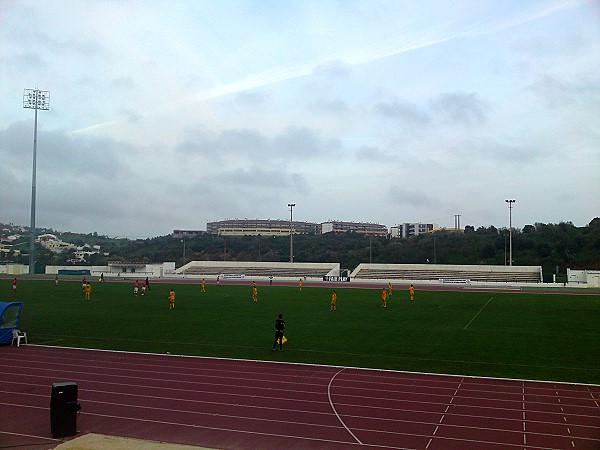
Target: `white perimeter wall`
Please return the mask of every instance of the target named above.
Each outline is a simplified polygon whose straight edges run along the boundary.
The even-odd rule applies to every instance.
[[[584,284],[590,287],[600,287],[600,270],[572,270],[567,267],[567,279],[569,284]]]
[[[143,267],[136,268],[136,272],[109,272],[109,266],[75,266],[71,265],[67,266],[46,266],[45,273],[48,274],[54,275],[58,274],[59,270],[90,270],[90,276],[98,277],[103,273],[105,278],[114,277],[121,277],[136,278],[148,276],[155,278],[159,278],[173,273],[175,269],[175,262],[166,262],[161,264],[148,264]]]
[[[29,266],[28,265],[20,264],[8,264],[4,265],[0,265],[0,274],[20,275],[24,274],[28,274],[29,270]]]

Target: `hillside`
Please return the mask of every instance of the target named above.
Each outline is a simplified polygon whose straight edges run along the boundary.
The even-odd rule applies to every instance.
[[[423,235],[408,239],[392,239],[354,234],[294,235],[294,262],[340,262],[342,268],[354,269],[360,262],[385,263],[416,263],[504,265],[508,263],[508,230],[504,228],[466,226],[463,233],[447,232]],[[115,260],[153,262],[174,261],[179,266],[190,260],[265,261],[290,261],[289,237],[244,236],[240,237],[222,237],[206,233],[183,240],[170,235],[141,240],[117,239],[92,234],[56,233],[64,241],[78,245],[100,245],[101,252],[89,256],[85,263],[99,265]],[[556,273],[564,275],[567,267],[572,268],[600,269],[600,218],[596,218],[584,227],[576,227],[571,223],[526,225],[522,230],[513,229],[513,265],[542,265],[546,277]],[[4,262],[27,263],[28,236],[26,228],[2,225],[2,235]],[[45,265],[66,264],[71,257],[67,252],[55,254],[37,245],[36,272],[42,272]],[[52,229],[43,229],[44,233],[53,233]],[[21,249],[21,253],[13,252],[14,248]],[[10,235],[19,237],[9,241]]]

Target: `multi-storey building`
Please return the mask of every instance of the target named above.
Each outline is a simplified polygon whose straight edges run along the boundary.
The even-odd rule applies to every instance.
[[[205,231],[197,230],[179,230],[175,229],[177,230],[173,230],[172,236],[176,238],[181,238],[198,236],[199,235],[205,233]]]
[[[44,234],[37,237],[36,241],[40,243],[43,247],[49,250],[54,253],[60,253],[64,251],[72,250],[76,248],[75,244],[68,243],[61,240],[52,234]]]
[[[439,224],[425,223],[404,223],[391,227],[390,235],[394,238],[407,238],[419,235],[436,231],[440,229]]]
[[[289,235],[290,231],[294,234],[310,234],[343,233],[349,232],[375,236],[407,238],[410,237],[441,230],[439,224],[427,223],[405,223],[396,225],[389,230],[385,225],[367,222],[327,221],[320,224],[310,222],[282,220],[278,219],[227,219],[207,223],[206,232],[211,234],[227,236],[250,236],[254,235],[275,236]],[[177,237],[193,236],[202,233],[202,231],[192,230],[174,230],[173,235]]]
[[[374,223],[353,222],[333,221],[321,223],[321,233],[323,234],[331,232],[336,233],[340,233],[351,232],[368,235],[384,236],[388,236],[388,231],[385,225]]]
[[[207,222],[207,232],[212,234],[225,235],[263,235],[267,236],[290,235],[290,229],[293,234],[318,234],[318,224],[309,222],[263,219],[229,219],[220,221],[212,222]]]

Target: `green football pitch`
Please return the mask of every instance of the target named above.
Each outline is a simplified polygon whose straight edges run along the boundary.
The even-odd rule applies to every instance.
[[[338,288],[337,312],[329,312],[332,288],[326,287],[299,287],[258,285],[259,303],[253,303],[251,285],[207,285],[205,293],[201,293],[199,284],[152,283],[145,296],[133,297],[133,282],[92,282],[92,301],[85,301],[80,282],[62,280],[56,288],[53,280],[19,280],[17,293],[11,292],[10,279],[3,279],[0,291],[0,301],[20,301],[24,303],[21,325],[31,343],[62,346],[144,352],[307,363],[440,373],[592,383],[600,384],[600,295],[579,295],[508,292],[428,291],[419,289],[412,303],[405,291],[396,290],[388,300],[387,308],[380,308],[380,289]],[[284,352],[272,351],[275,318],[282,312],[287,325]],[[168,292],[172,287],[176,292],[175,308],[169,311]]]

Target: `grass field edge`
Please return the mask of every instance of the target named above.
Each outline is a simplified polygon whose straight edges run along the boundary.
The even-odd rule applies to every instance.
[[[376,372],[398,373],[402,374],[417,375],[440,376],[445,377],[508,381],[535,383],[560,384],[576,386],[587,386],[600,387],[600,384],[549,380],[523,379],[518,378],[496,377],[483,376],[463,374],[452,374],[429,372],[408,371],[378,368],[359,367],[323,364],[297,362],[283,361],[276,361],[217,357],[193,355],[126,351],[122,350],[98,349],[93,349],[77,347],[57,346],[34,344],[26,344],[32,347],[40,347],[52,349],[58,349],[88,351],[125,354],[155,356],[160,356],[184,358],[226,361],[246,362],[266,364],[276,364],[315,367],[320,367],[336,369],[361,370]]]

